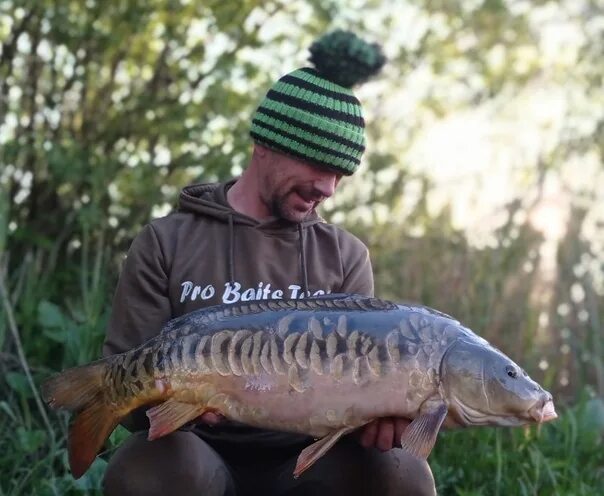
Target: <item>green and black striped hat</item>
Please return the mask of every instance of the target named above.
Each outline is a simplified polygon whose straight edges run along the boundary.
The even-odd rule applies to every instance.
[[[356,84],[362,83],[378,72],[386,61],[379,46],[365,42],[352,33],[344,31],[335,31],[320,38],[310,48],[311,58],[314,68],[302,68],[286,74],[273,85],[259,106],[253,118],[250,134],[254,142],[310,163],[331,168],[350,176],[358,167],[365,145],[364,130],[365,126],[360,102],[354,95],[351,88]]]

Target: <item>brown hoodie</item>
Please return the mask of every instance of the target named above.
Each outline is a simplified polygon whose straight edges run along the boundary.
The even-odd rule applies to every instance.
[[[373,276],[367,249],[355,236],[333,225],[326,223],[316,214],[299,224],[276,218],[259,221],[235,211],[226,201],[226,192],[235,180],[225,183],[187,186],[180,194],[179,211],[149,223],[133,241],[121,273],[113,303],[113,307],[103,351],[105,356],[130,350],[157,335],[168,320],[207,306],[259,299],[304,297],[306,293],[312,295],[341,292],[373,295]],[[283,436],[241,427],[236,440],[247,440],[250,435],[268,442],[273,438],[280,445]],[[146,428],[146,418],[139,413],[124,423],[129,429]],[[207,431],[223,437],[235,427],[215,428]]]

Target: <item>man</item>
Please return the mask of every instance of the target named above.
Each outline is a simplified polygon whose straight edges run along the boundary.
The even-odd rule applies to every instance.
[[[304,68],[289,73],[275,83],[255,113],[250,132],[254,145],[251,161],[240,178],[221,184],[193,185],[182,190],[178,212],[148,224],[132,243],[118,286],[104,350],[105,355],[126,351],[155,336],[169,319],[209,305],[273,298],[299,298],[334,292],[373,294],[373,278],[367,248],[350,233],[322,221],[314,209],[325,199],[333,195],[343,175],[351,175],[359,165],[364,146],[364,126],[360,103],[337,74],[343,72],[324,63],[325,58],[343,60],[347,67],[364,64],[364,78],[385,62],[376,46],[368,45],[349,33],[335,32],[311,46],[316,69]],[[135,433],[112,456],[104,481],[106,495],[168,494],[183,495],[285,494],[434,494],[434,483],[427,463],[403,456],[400,450],[393,450],[408,422],[404,419],[379,419],[340,442],[297,480],[292,475],[298,453],[312,441],[307,436],[258,430],[226,421],[213,414],[205,414],[191,430],[181,430],[153,442],[146,441],[147,420],[142,410],[130,416],[123,424]],[[360,61],[350,57],[351,52],[360,54]]]

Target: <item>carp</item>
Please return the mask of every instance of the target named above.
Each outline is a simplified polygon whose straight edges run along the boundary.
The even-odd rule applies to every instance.
[[[169,321],[158,335],[136,349],[64,371],[47,380],[42,387],[42,395],[50,407],[65,409],[75,414],[69,433],[68,444],[70,468],[75,478],[84,474],[120,420],[137,407],[148,406],[149,441],[167,435],[207,412],[219,413],[227,419],[260,428],[308,434],[318,440],[301,451],[293,476],[299,476],[346,434],[380,417],[403,417],[412,420],[402,435],[401,447],[416,457],[428,458],[442,426],[502,425],[511,426],[545,422],[557,418],[551,395],[529,377],[524,370],[497,349],[450,316],[424,306],[397,303],[363,296],[343,294],[292,300],[263,300],[201,309]]]

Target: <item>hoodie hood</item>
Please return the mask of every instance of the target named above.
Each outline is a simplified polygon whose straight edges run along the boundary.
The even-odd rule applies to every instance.
[[[233,179],[222,183],[193,184],[182,189],[179,200],[179,211],[195,213],[211,217],[226,223],[240,224],[257,228],[266,234],[293,235],[298,232],[300,227],[304,228],[324,221],[314,210],[301,224],[275,217],[270,217],[262,220],[258,220],[237,211],[231,207],[227,200],[227,191],[237,180]]]
[[[234,224],[244,225],[261,231],[264,235],[286,237],[298,237],[300,268],[304,292],[308,295],[308,274],[307,259],[305,251],[305,235],[304,230],[308,227],[324,221],[314,210],[302,223],[296,223],[276,217],[270,217],[261,221],[248,216],[233,209],[227,200],[227,191],[237,180],[233,179],[223,183],[194,184],[183,188],[179,201],[179,211],[193,213],[214,218],[229,225],[229,230],[227,251],[228,255],[228,277],[231,282],[235,281],[235,233]]]

